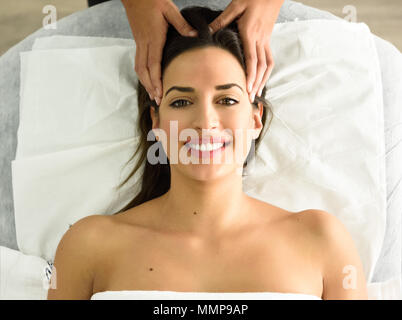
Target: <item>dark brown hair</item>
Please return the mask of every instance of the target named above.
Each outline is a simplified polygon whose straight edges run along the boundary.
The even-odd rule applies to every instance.
[[[162,78],[166,68],[174,58],[187,51],[199,48],[214,47],[221,48],[231,53],[238,61],[246,74],[247,72],[242,43],[240,39],[236,22],[234,21],[226,27],[219,30],[212,35],[209,31],[208,25],[223,12],[220,10],[211,10],[210,8],[197,6],[192,6],[181,9],[181,14],[192,27],[198,31],[198,37],[188,37],[180,35],[173,26],[169,24],[166,40],[162,55],[161,70]],[[168,191],[170,187],[170,166],[168,158],[166,164],[157,163],[152,165],[146,160],[144,171],[141,178],[142,185],[139,193],[122,209],[116,213],[120,213],[162,195]],[[147,92],[143,85],[138,81],[137,85],[138,105],[138,115],[139,141],[138,148],[126,164],[134,159],[137,153],[139,153],[139,159],[134,169],[130,174],[117,188],[121,188],[138,170],[146,159],[148,150],[156,141],[147,141],[147,135],[152,129],[152,122],[149,109],[152,105],[155,109],[156,113],[160,110],[154,99],[151,101]],[[267,129],[265,126],[267,116],[265,111],[268,110],[272,112],[270,103],[263,98],[266,92],[266,88],[264,86],[261,97],[256,96],[252,106],[258,109],[258,104],[261,103],[264,108],[262,119],[263,129]],[[252,160],[262,138],[262,132],[254,142],[245,162],[242,168],[246,168],[248,162]]]

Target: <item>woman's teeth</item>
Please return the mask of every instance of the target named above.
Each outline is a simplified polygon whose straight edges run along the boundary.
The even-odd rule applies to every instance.
[[[196,150],[207,151],[211,151],[219,149],[225,144],[221,143],[212,143],[214,144],[209,143],[207,144],[200,144],[202,145],[196,144],[189,144],[189,147]]]

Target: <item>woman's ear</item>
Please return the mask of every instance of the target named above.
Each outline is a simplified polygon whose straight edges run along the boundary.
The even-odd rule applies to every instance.
[[[258,109],[254,109],[253,111],[254,127],[254,134],[255,132],[253,139],[257,139],[259,136],[263,128],[262,118],[264,110],[264,107],[262,103],[258,103]]]
[[[159,117],[156,111],[155,112],[155,107],[151,106],[150,109],[150,115],[152,122],[152,129],[156,129],[159,128]],[[159,141],[157,136],[155,135],[157,141]]]

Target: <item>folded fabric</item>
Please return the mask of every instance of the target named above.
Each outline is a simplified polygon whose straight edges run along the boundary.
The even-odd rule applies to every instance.
[[[325,210],[337,216],[345,225],[353,237],[362,260],[367,282],[371,279],[384,237],[386,208],[383,123],[381,85],[378,62],[372,37],[366,25],[349,23],[342,21],[313,20],[275,24],[271,45],[276,65],[269,81],[267,97],[273,105],[274,118],[262,142],[254,164],[250,164],[248,176],[244,178],[244,191],[251,196],[291,211],[299,211],[312,208]],[[110,214],[124,206],[139,190],[138,176],[133,178],[129,184],[137,189],[126,189],[120,195],[112,188],[126,176],[121,174],[122,167],[134,151],[137,110],[133,66],[135,47],[119,46],[48,50],[39,45],[37,50],[22,54],[22,84],[17,156],[12,166],[17,238],[18,246],[23,253],[53,259],[58,243],[70,224],[90,214]]]
[[[127,70],[134,70],[133,62],[134,56],[133,48],[115,46],[106,48],[45,50],[21,53],[21,81],[20,122],[18,130],[18,141],[16,159],[89,145],[94,143],[115,142],[131,138],[136,135],[134,122],[137,117],[138,110],[136,103],[137,96],[134,87],[134,74]]]
[[[92,48],[114,46],[135,46],[134,40],[129,39],[109,38],[97,37],[79,36],[55,35],[48,37],[44,37],[36,39],[33,46],[32,45],[32,50],[43,50],[56,49],[79,48]]]
[[[114,189],[128,174],[128,170],[132,168],[129,164],[125,170],[121,170],[122,164],[129,159],[137,143],[137,137],[112,143],[102,143],[68,149],[17,160],[12,163],[13,177],[13,186],[16,191],[15,210],[19,213],[27,212],[27,215],[16,214],[17,239],[20,250],[53,261],[58,242],[71,225],[83,217],[92,214],[109,214],[119,210],[131,200],[132,192],[139,192],[139,185],[133,185],[132,181],[139,181],[139,172],[118,192]],[[35,214],[28,214],[27,208],[35,208]],[[35,191],[31,188],[36,185]]]
[[[48,266],[47,261],[39,257],[30,255],[26,255],[19,251],[2,246],[0,246],[0,300],[41,300],[47,298],[47,289],[49,286],[49,280],[46,276],[46,270]]]
[[[402,294],[401,287],[402,289],[401,280],[401,275],[382,282],[374,282],[367,285],[368,294],[369,300],[402,300]]]

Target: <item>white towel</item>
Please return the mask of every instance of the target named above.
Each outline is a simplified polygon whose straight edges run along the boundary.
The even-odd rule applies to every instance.
[[[268,292],[184,292],[170,291],[148,290],[125,290],[123,291],[112,291],[98,292],[91,297],[91,300],[322,300],[318,297],[310,294],[292,293]]]
[[[49,285],[49,281],[46,275],[46,269],[49,267],[47,261],[39,257],[30,255],[25,255],[19,251],[2,246],[0,246],[0,300],[42,300],[47,298],[47,289]]]

